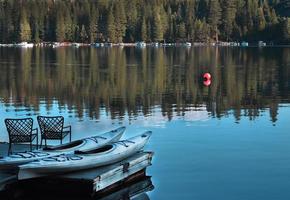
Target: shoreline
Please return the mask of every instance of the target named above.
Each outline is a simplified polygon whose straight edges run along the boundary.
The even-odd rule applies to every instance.
[[[32,43],[27,43],[27,42],[3,44],[0,43],[0,47],[20,47],[24,48],[43,47],[50,47],[54,48],[61,47],[94,47],[98,48],[105,47],[135,47],[139,48],[150,47],[290,47],[290,44],[276,44],[259,41],[258,43],[238,42],[216,42],[218,43],[213,42],[209,43],[203,42],[196,42],[190,43],[192,42],[176,43],[147,43],[143,42],[129,43],[91,43],[93,44],[87,43],[65,42],[52,42]]]

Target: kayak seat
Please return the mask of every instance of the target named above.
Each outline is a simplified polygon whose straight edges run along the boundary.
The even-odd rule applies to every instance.
[[[94,154],[101,153],[111,150],[113,147],[113,145],[107,145],[100,148],[97,148],[92,150],[86,151],[75,151],[75,154]]]
[[[64,150],[68,149],[73,148],[82,144],[83,142],[82,140],[79,140],[72,142],[62,145],[47,147],[43,148],[44,151],[51,151],[60,150]]]

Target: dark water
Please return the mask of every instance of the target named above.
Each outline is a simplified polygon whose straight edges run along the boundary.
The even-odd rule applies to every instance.
[[[0,48],[0,117],[0,141],[7,141],[7,135],[4,124],[4,118],[32,116],[35,120],[37,115],[64,115],[67,124],[73,125],[73,140],[91,134],[97,131],[101,132],[122,125],[127,125],[126,138],[145,130],[152,130],[154,134],[146,148],[155,152],[153,164],[148,170],[148,175],[152,175],[152,179],[155,189],[148,193],[150,199],[220,199],[241,200],[272,199],[290,199],[290,48],[147,48],[143,49],[127,48],[89,48],[36,48],[32,49]],[[204,72],[210,72],[213,78],[210,87],[205,87],[200,79]]]

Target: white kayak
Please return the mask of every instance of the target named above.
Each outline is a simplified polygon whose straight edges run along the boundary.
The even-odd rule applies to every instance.
[[[82,151],[88,151],[96,148],[100,148],[110,143],[118,141],[121,137],[125,130],[125,127],[121,127],[116,129],[115,129],[100,135],[97,135],[68,143],[66,144],[50,147],[44,148],[40,150],[21,152],[15,153],[3,158],[0,158],[0,169],[12,169],[18,167],[18,165],[24,164],[33,161],[41,159],[59,155],[64,154],[70,154],[77,150]]]
[[[145,145],[149,139],[152,134],[151,130],[144,133],[126,140],[116,142],[102,147],[87,151],[78,150],[73,154],[69,154],[56,156],[43,159],[19,166],[19,170],[18,177],[19,180],[39,177],[51,175],[60,174],[68,172],[81,170],[98,167],[114,163],[122,160],[134,154],[142,149]]]

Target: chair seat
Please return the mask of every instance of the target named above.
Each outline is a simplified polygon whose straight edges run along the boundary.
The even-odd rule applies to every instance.
[[[69,131],[63,131],[62,133],[60,132],[46,132],[43,136],[43,138],[47,139],[56,140],[63,139],[71,132]]]
[[[10,142],[14,143],[31,142],[37,137],[37,134],[25,135],[15,134],[11,134],[10,137],[11,142],[10,140]]]

